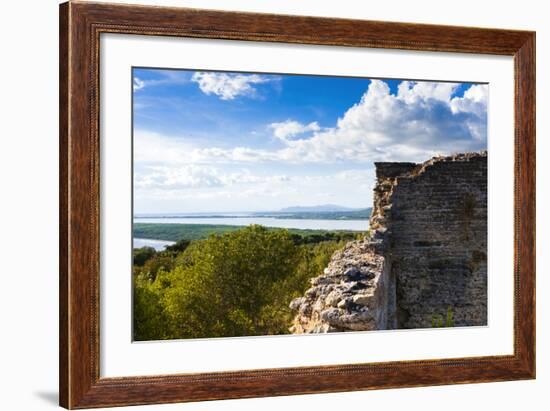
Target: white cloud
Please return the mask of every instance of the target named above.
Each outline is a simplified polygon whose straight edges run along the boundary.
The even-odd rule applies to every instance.
[[[423,161],[435,155],[478,150],[486,148],[486,125],[487,85],[474,85],[464,93],[463,97],[451,97],[457,85],[445,83],[426,86],[424,83],[402,82],[396,95],[390,94],[388,84],[374,79],[359,102],[348,109],[334,127],[321,129],[316,122],[305,124],[290,120],[269,125],[275,136],[285,142],[285,148],[276,150],[242,147],[225,148],[217,147],[199,147],[189,144],[185,138],[168,137],[157,134],[138,131],[136,135],[136,160],[145,162],[206,164],[270,162],[307,163],[331,163],[387,161]],[[309,138],[291,139],[306,132],[312,134]]]
[[[320,131],[320,125],[316,122],[312,122],[308,124],[303,124],[297,121],[287,120],[283,122],[278,122],[270,124],[268,127],[273,130],[273,135],[277,138],[284,142],[285,142],[294,137],[310,132]]]
[[[477,85],[467,90],[463,97],[451,97],[458,85],[449,83],[427,83],[401,82],[396,96],[391,94],[387,83],[377,80],[373,80],[359,102],[347,110],[334,127],[314,133],[311,138],[289,141],[288,146],[279,153],[279,157],[292,161],[332,162],[345,161],[422,161],[434,155],[465,151],[479,150],[486,146],[486,123],[487,85]]]
[[[463,97],[457,97],[452,99],[450,104],[452,112],[455,114],[462,113],[468,113],[476,116],[465,121],[473,137],[480,141],[486,141],[487,125],[488,85],[473,85],[467,90],[465,92]]]
[[[245,75],[247,74],[235,74],[212,72],[196,72],[190,80],[197,83],[202,92],[208,95],[212,94],[216,95],[223,100],[232,100],[239,96],[248,96],[255,95],[256,90],[252,85],[273,81],[269,78],[255,74]]]
[[[133,80],[133,91],[136,92],[145,88],[154,86],[163,85],[173,85],[184,84],[189,82],[189,75],[187,71],[181,70],[152,70],[157,76],[157,78],[145,80],[141,79],[136,76]]]
[[[148,166],[137,172],[135,176],[135,187],[139,189],[155,188],[175,190],[192,188],[201,189],[205,189],[253,184],[271,184],[289,181],[289,177],[285,175],[269,175],[265,176],[252,174],[249,169],[240,169],[233,171],[224,170],[219,168],[209,166],[189,164],[174,167],[164,166]]]
[[[203,166],[189,165],[185,165],[177,167],[155,166],[146,167],[144,171],[136,172],[135,179],[135,188],[140,189],[154,188],[161,189],[182,189],[202,187],[220,187],[224,185],[219,172],[215,169]]]
[[[420,100],[426,100],[433,99],[445,102],[449,101],[454,91],[458,88],[459,84],[457,83],[435,82],[425,82],[403,81],[398,85],[398,98],[408,103],[414,103]]]
[[[454,112],[473,112],[479,115],[486,115],[486,109],[488,98],[488,89],[487,85],[474,85],[465,91],[463,97],[456,97],[451,100],[451,107]]]
[[[133,91],[135,92],[145,87],[145,82],[137,77],[134,77],[133,86]]]

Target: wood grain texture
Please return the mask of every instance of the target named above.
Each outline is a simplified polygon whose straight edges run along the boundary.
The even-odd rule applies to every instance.
[[[515,108],[516,156],[515,189],[516,194],[515,201],[515,225],[516,229],[515,250],[516,293],[515,298],[515,331],[517,354],[526,367],[531,367],[534,376],[535,372],[535,306],[536,260],[535,256],[536,184],[535,144],[536,128],[535,115],[536,110],[535,95],[535,35],[534,33],[515,54],[515,69],[516,85]]]
[[[70,2],[60,5],[60,404],[67,408],[83,408],[281,395],[526,379],[535,377],[535,36],[533,32],[413,24],[198,10],[191,9]],[[441,52],[483,53],[515,56],[515,131],[516,135],[515,204],[515,288],[514,355],[506,356],[293,368],[147,377],[99,378],[99,111],[99,58],[100,34],[109,32],[147,35],[264,41],[340,46],[369,47]]]
[[[59,195],[59,295],[60,301],[59,324],[59,352],[59,400],[61,404],[69,404],[68,391],[69,380],[68,345],[68,283],[68,207],[68,155],[67,151],[68,143],[68,109],[69,105],[68,90],[69,81],[68,76],[68,3],[60,5],[59,32],[59,58],[60,62],[59,69],[59,99],[60,103],[59,112],[59,184],[60,188]]]

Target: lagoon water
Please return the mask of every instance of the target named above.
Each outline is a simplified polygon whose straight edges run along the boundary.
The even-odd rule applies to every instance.
[[[182,224],[201,224],[222,225],[245,226],[252,224],[257,224],[269,227],[284,228],[307,229],[334,230],[357,231],[367,231],[369,227],[369,220],[340,220],[318,219],[291,219],[268,217],[239,216],[237,217],[233,216],[231,217],[138,217],[134,218],[134,223],[152,223],[157,224],[161,223]]]
[[[155,250],[160,251],[164,250],[167,246],[174,244],[174,242],[173,241],[169,241],[150,239],[134,238],[133,241],[133,248],[150,247],[154,248]]]

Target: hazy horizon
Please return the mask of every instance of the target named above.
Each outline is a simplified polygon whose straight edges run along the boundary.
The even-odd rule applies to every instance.
[[[326,207],[331,206],[337,211],[357,211],[372,208],[372,206],[357,208],[344,206],[336,204],[318,204],[314,205],[296,205],[284,207],[279,209],[251,210],[232,210],[234,211],[223,210],[217,211],[209,210],[190,212],[168,211],[142,212],[144,213],[135,212],[136,217],[142,214],[151,215],[158,215],[187,214],[191,215],[196,214],[215,214],[238,213],[279,213],[290,212],[286,209],[302,208],[307,209],[311,209],[319,207]],[[301,211],[305,213],[309,211]],[[337,210],[339,209],[345,209],[343,210]]]

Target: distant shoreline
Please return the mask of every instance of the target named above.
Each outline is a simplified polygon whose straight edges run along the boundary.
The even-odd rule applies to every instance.
[[[366,220],[370,219],[372,208],[363,209],[348,211],[287,211],[265,212],[238,212],[200,213],[176,213],[154,214],[135,214],[134,219],[191,219],[214,219],[231,218],[240,219],[263,218],[286,219],[321,220]]]
[[[212,234],[221,234],[242,229],[248,225],[198,224],[170,223],[146,223],[134,222],[133,227],[133,238],[154,241],[176,241],[184,239],[189,240],[195,240],[205,238]],[[359,236],[368,231],[368,227],[364,229],[351,230],[341,229],[330,230],[324,229],[308,229],[277,227],[265,227],[271,230],[278,230],[285,229],[294,234],[306,237],[311,236],[323,236],[329,233],[337,234],[346,233]]]
[[[162,251],[168,246],[175,244],[175,241],[163,240],[146,238],[142,238],[134,237],[133,240],[133,249],[136,249],[144,247],[149,247],[153,248],[157,251]]]

